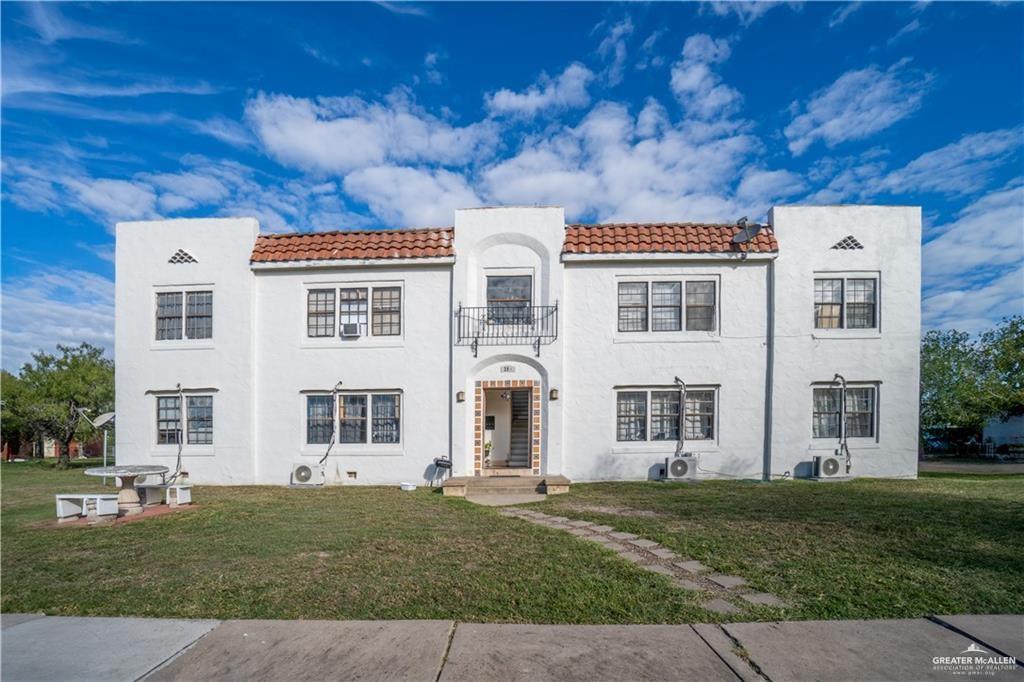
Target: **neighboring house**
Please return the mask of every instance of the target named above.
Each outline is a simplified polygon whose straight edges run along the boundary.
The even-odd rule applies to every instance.
[[[836,373],[848,380],[845,421],[855,476],[914,477],[917,468],[920,313],[920,209],[915,207],[775,207],[768,226],[744,244],[733,243],[737,225],[671,224],[566,225],[562,208],[486,208],[455,211],[454,228],[262,235],[254,218],[127,222],[117,225],[116,337],[117,463],[174,465],[180,439],[185,468],[196,483],[288,484],[294,463],[317,464],[329,447],[326,482],[368,484],[430,480],[435,457],[451,457],[454,476],[504,472],[565,476],[574,481],[644,479],[658,475],[665,458],[675,453],[681,423],[687,452],[698,453],[699,476],[760,479],[807,475],[813,455],[835,451],[841,426]],[[684,402],[674,378],[687,383]]]
[[[1008,446],[1018,449],[1024,448],[1024,415],[1013,415],[1004,420],[997,418],[990,420],[983,429],[983,442],[991,442],[995,447]]]

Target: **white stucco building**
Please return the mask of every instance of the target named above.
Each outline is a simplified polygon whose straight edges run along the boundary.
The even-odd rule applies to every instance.
[[[117,227],[116,325],[118,464],[159,463],[174,468],[180,444],[183,466],[195,483],[288,484],[297,463],[323,464],[326,484],[422,483],[435,477],[434,458],[450,458],[454,477],[503,473],[566,477],[574,481],[656,478],[684,435],[682,450],[695,456],[697,476],[760,479],[810,475],[814,455],[834,452],[845,429],[853,476],[914,477],[917,459],[920,303],[920,209],[915,207],[776,207],[761,231],[734,225],[672,224],[566,225],[562,208],[487,208],[455,211],[453,228],[260,236],[256,220],[243,218],[120,223]]]

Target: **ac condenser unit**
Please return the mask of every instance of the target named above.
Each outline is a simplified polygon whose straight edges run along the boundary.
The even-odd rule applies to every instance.
[[[833,454],[831,455],[821,455],[813,457],[813,478],[824,479],[844,478],[848,476],[846,469],[845,457]]]
[[[666,458],[664,468],[664,478],[667,480],[692,480],[696,479],[697,467],[697,461],[695,456],[691,455]]]
[[[358,338],[360,335],[360,325],[357,323],[343,323],[341,326],[341,336],[344,338]]]
[[[297,464],[293,466],[292,475],[292,485],[315,486],[324,485],[325,481],[324,467],[320,465]]]

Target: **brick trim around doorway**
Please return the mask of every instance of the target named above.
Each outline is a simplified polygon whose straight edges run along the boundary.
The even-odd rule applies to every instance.
[[[474,476],[481,476],[483,472],[483,457],[484,417],[483,413],[484,395],[484,390],[501,388],[524,389],[530,389],[531,435],[531,470],[533,475],[540,475],[541,461],[540,449],[541,433],[541,393],[540,382],[536,380],[492,380],[488,381],[476,381],[474,393],[474,413],[473,468]]]

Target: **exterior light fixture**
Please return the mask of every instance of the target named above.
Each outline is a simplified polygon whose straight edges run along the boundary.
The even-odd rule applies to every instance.
[[[458,391],[456,395],[456,400],[459,404],[465,402],[465,392],[463,391]]]
[[[559,392],[557,388],[552,388],[549,392],[549,400],[554,401],[558,400],[559,394]]]

